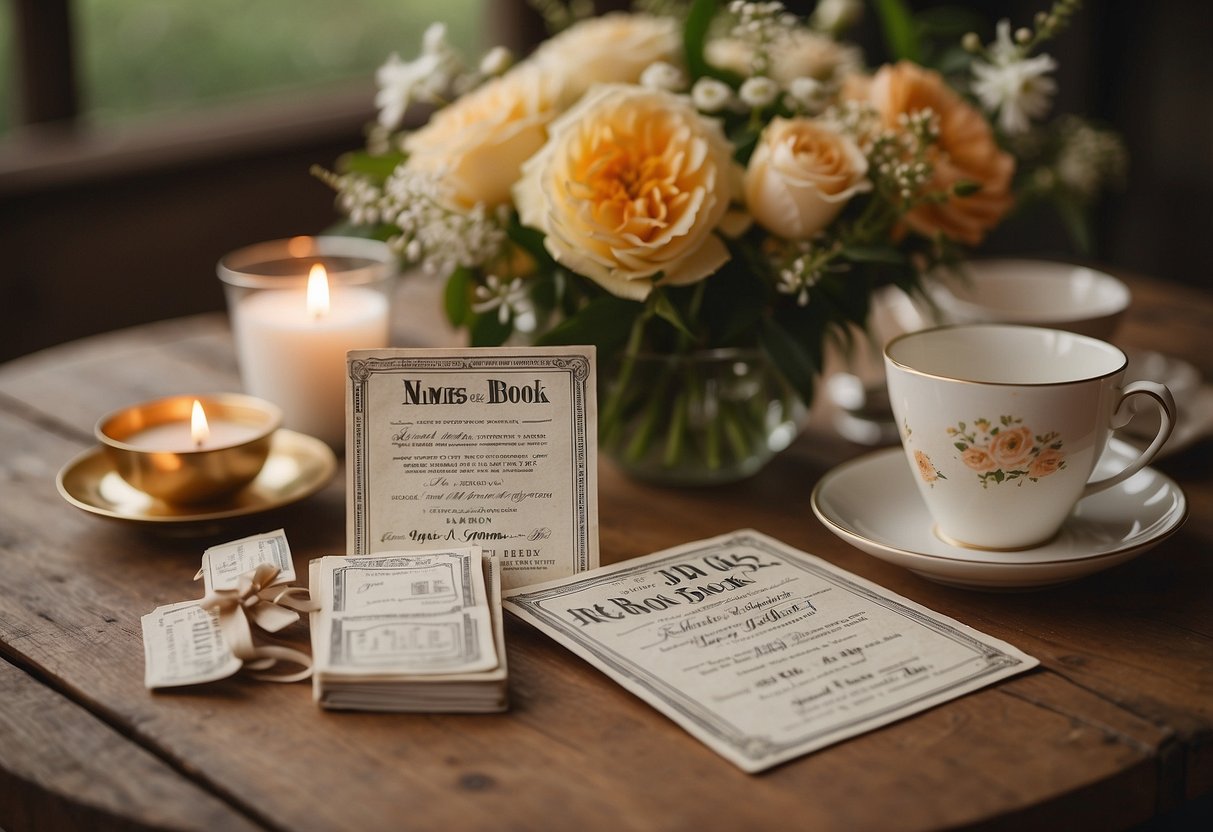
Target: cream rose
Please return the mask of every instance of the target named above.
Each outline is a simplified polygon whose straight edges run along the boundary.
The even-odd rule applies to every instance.
[[[719,124],[699,116],[687,98],[631,85],[600,85],[550,125],[548,143],[526,163],[513,193],[522,223],[544,232],[546,249],[564,266],[593,280],[620,297],[642,300],[651,292],[659,272],[663,284],[684,285],[704,279],[728,260],[728,250],[715,234],[736,191],[733,178],[739,173]]]
[[[1033,446],[1033,438],[1030,429],[1026,427],[1020,427],[1001,431],[991,439],[989,446],[989,453],[993,460],[1002,468],[1011,468],[1024,464],[1029,460]]]
[[[854,72],[858,72],[862,66],[862,55],[857,48],[841,44],[833,39],[803,28],[791,29],[770,47],[771,64],[768,75],[785,88],[796,78],[811,78],[820,82],[837,81]],[[705,47],[705,56],[711,64],[749,76],[753,70],[754,47],[748,41],[732,38],[710,40]]]
[[[539,149],[546,139],[546,126],[556,116],[560,95],[559,78],[534,67],[521,66],[501,77],[488,82],[435,113],[427,125],[405,138],[404,147],[410,155],[406,164],[409,168],[438,175],[459,207],[470,208],[481,202],[491,207],[507,203],[510,199],[510,189],[519,177],[522,163]]]
[[[745,176],[745,191],[747,208],[758,223],[775,234],[790,239],[807,239],[829,224],[855,194],[871,189],[866,177],[868,165],[863,154],[851,139],[806,118],[785,119],[776,117],[765,128],[751,157]]]
[[[853,79],[843,88],[844,97],[865,99],[875,107],[885,127],[896,128],[902,115],[925,109],[931,109],[939,119],[939,139],[932,152],[933,176],[924,188],[929,192],[948,194],[946,201],[921,203],[906,216],[906,224],[926,237],[938,234],[969,245],[977,245],[989,230],[998,224],[1013,202],[1010,187],[1015,165],[1015,158],[999,149],[989,125],[980,113],[949,88],[938,73],[904,61],[895,65],[882,67],[869,82]],[[951,193],[952,188],[963,180],[981,185],[979,192],[963,197]]]
[[[638,83],[644,70],[656,62],[681,64],[681,40],[678,25],[672,18],[618,12],[583,20],[541,44],[529,60],[549,74],[560,76],[564,83],[564,104],[572,104],[596,83]]]

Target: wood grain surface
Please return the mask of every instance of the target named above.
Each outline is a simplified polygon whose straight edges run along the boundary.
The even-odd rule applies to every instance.
[[[632,482],[604,460],[600,469],[601,560],[609,563],[742,527],[756,528],[1021,648],[1041,660],[1042,668],[755,776],[742,773],[583,662],[516,620],[507,621],[512,710],[500,716],[342,714],[317,710],[307,685],[271,685],[235,679],[172,694],[145,691],[139,617],[157,605],[201,595],[191,578],[205,546],[283,525],[303,575],[308,558],[344,551],[344,480],[340,475],[318,495],[277,512],[174,537],[87,515],[61,500],[53,484],[58,467],[93,443],[92,426],[102,413],[137,400],[181,392],[239,389],[230,337],[222,316],[202,316],[105,335],[26,357],[0,368],[0,776],[0,828],[313,829],[746,829],[790,823],[805,830],[926,829],[970,824],[1001,828],[1122,828],[1213,790],[1213,491],[1206,442],[1160,465],[1183,485],[1192,506],[1187,527],[1147,555],[1116,569],[1047,592],[986,594],[939,586],[863,554],[828,533],[811,514],[808,494],[828,467],[867,450],[818,431],[808,432],[758,476],[738,485],[701,490],[662,489]],[[1134,279],[1135,301],[1119,340],[1185,357],[1213,377],[1213,357],[1207,349],[1213,299],[1202,293]],[[404,320],[401,344],[448,336]],[[298,626],[285,637],[303,643],[307,632]]]

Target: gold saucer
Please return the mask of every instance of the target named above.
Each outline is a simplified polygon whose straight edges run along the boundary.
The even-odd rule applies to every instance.
[[[245,516],[284,506],[312,495],[330,481],[336,470],[337,462],[333,452],[322,440],[281,428],[273,434],[269,455],[260,473],[248,486],[221,500],[204,504],[178,505],[167,503],[134,488],[123,480],[99,446],[90,449],[66,464],[57,476],[57,487],[64,499],[81,510],[107,518],[138,524],[166,525],[204,522]]]

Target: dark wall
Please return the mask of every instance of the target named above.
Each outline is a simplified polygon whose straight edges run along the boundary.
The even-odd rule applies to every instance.
[[[262,240],[317,232],[334,220],[331,193],[307,174],[310,164],[321,161],[328,163],[350,143],[255,158],[227,159],[176,171],[103,180],[0,199],[0,360],[60,341],[156,319],[222,308],[222,296],[213,266],[227,250]]]
[[[303,130],[279,128],[252,141],[224,140],[224,149],[182,154],[170,164],[108,164],[95,171],[83,164],[80,175],[10,176],[0,168],[0,361],[65,340],[151,320],[223,308],[213,263],[227,251],[251,242],[320,231],[335,219],[331,193],[307,174],[311,164],[329,164],[342,152],[360,144],[362,124],[371,117],[369,90],[346,114]],[[1210,56],[1213,4],[1204,0],[1089,0],[1073,27],[1050,51],[1061,61],[1058,109],[1101,119],[1125,134],[1132,158],[1127,189],[1110,197],[1100,209],[1094,259],[1114,267],[1206,287],[1213,275],[1213,64]],[[1055,217],[1038,209],[1000,229],[988,242],[988,252],[1076,258],[1077,254]],[[486,43],[508,38],[518,45],[539,33],[522,0],[494,0]],[[1046,2],[980,0],[971,4],[992,20],[1007,15],[1017,23],[1028,21]],[[871,64],[880,60],[880,39],[870,12],[862,31]],[[320,101],[307,112],[332,110],[330,103]]]

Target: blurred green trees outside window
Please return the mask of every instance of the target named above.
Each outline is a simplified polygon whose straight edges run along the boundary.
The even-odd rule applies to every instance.
[[[73,0],[70,8],[81,119],[94,124],[193,110],[212,104],[354,80],[367,80],[393,50],[407,59],[419,50],[421,35],[430,21],[446,21],[450,40],[472,55],[481,46],[480,21],[484,0],[205,0]],[[0,134],[14,125],[18,96],[12,3],[0,3]]]

